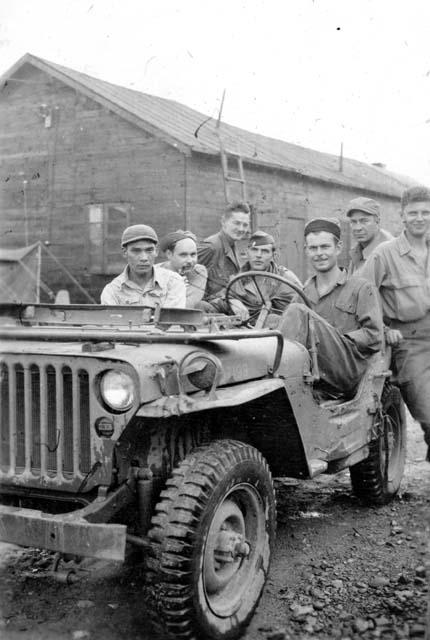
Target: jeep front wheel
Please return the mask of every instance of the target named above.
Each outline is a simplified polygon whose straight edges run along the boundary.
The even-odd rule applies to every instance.
[[[156,507],[149,536],[153,544],[153,555],[147,559],[147,601],[156,627],[160,628],[163,637],[196,639],[203,638],[222,640],[237,638],[248,624],[257,605],[267,576],[275,530],[275,501],[273,483],[266,461],[256,449],[239,441],[221,440],[195,450],[187,456],[173,473]]]
[[[369,455],[366,459],[351,467],[350,472],[352,487],[355,494],[365,502],[369,504],[385,504],[398,492],[403,474],[406,454],[406,422],[404,406],[399,389],[388,384],[384,389],[382,396],[382,406],[377,425],[379,436],[369,443]]]

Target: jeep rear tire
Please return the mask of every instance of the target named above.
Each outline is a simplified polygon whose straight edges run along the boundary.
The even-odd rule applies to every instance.
[[[384,389],[382,397],[382,409],[379,419],[379,436],[369,443],[369,456],[364,460],[350,468],[350,473],[353,491],[363,502],[370,504],[384,504],[390,501],[398,492],[403,474],[406,454],[406,420],[404,406],[399,389],[388,384]]]
[[[256,449],[239,441],[221,440],[199,448],[187,456],[173,473],[156,507],[149,536],[153,544],[153,556],[147,558],[147,580],[146,595],[151,617],[164,638],[210,639],[223,640],[238,638],[248,624],[259,601],[268,572],[271,552],[275,531],[276,513],[273,483],[267,463]]]

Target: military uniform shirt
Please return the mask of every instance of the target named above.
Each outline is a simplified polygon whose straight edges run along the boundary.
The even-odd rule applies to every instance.
[[[395,320],[402,322],[408,322],[420,320],[430,311],[430,258],[425,266],[416,255],[406,236],[404,230],[400,236],[377,247],[368,260],[362,272],[362,276],[375,283],[380,292],[384,316],[388,321]]]
[[[333,288],[322,296],[319,295],[316,285],[316,275],[312,276],[305,284],[304,291],[308,298],[314,311],[342,334],[350,338],[361,352],[371,351],[375,352],[381,349],[383,332],[382,315],[377,291],[374,285],[360,277],[352,277],[348,279],[347,272],[342,270]],[[295,300],[300,302],[298,295]]]

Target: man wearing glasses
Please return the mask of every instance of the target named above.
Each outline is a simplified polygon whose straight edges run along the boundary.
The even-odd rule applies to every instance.
[[[428,448],[427,458],[430,462],[430,248],[429,244],[430,222],[430,190],[426,187],[412,187],[405,190],[401,199],[401,213],[404,229],[400,236],[378,246],[368,258],[361,275],[377,285],[381,296],[384,319],[386,326],[386,342],[393,347],[392,367],[403,397],[414,419],[420,422]]]

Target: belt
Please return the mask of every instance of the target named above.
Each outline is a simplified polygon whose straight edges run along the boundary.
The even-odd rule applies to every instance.
[[[407,322],[396,320],[391,319],[389,323],[389,329],[396,329],[400,330],[405,337],[409,335],[413,336],[418,333],[422,335],[430,332],[430,312],[427,312],[425,316],[419,319],[414,320]]]

